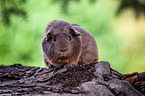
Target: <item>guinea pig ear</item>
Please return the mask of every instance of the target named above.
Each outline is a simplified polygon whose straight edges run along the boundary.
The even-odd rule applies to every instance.
[[[74,28],[70,28],[70,33],[74,35],[74,36],[78,36],[82,34],[78,31],[78,30]]]
[[[47,41],[51,39],[51,34],[49,33],[46,34],[46,39]]]

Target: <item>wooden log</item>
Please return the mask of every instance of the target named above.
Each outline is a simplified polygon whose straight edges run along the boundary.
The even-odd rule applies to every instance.
[[[123,75],[116,71],[111,68],[109,62],[103,61],[92,64],[88,64],[75,66],[67,68],[66,67],[62,68],[53,68],[49,69],[36,67],[28,67],[17,64],[10,66],[0,66],[0,95],[25,95],[29,96],[33,95],[46,96],[59,96],[57,95],[66,96],[77,96],[117,96],[145,96],[143,95],[145,91],[142,87],[143,90],[137,90],[129,82],[125,79],[127,75]],[[143,75],[141,80],[144,80],[145,76],[144,78]]]

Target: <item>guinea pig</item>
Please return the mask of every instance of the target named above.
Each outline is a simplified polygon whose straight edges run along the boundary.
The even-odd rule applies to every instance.
[[[76,24],[72,24],[65,21],[59,20],[55,20],[47,26],[44,38],[42,39],[41,48],[43,57],[43,61],[47,67],[48,68],[51,66],[59,67],[76,65],[80,65],[89,63],[93,61],[93,62],[97,62],[98,60],[98,50],[97,45],[93,36],[87,31]]]

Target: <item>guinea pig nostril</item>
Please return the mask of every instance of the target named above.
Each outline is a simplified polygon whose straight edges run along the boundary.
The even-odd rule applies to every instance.
[[[68,50],[66,49],[60,49],[61,52],[66,52]]]

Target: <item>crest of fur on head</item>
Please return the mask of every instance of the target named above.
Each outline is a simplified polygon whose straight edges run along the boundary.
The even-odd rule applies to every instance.
[[[42,41],[42,50],[44,59],[44,63],[48,66],[52,65],[57,67],[66,66],[64,65],[70,66],[78,62],[78,59],[81,53],[82,47],[82,42],[81,33],[71,24],[67,22],[59,20],[55,20],[49,25],[48,26],[46,29],[45,35]]]

